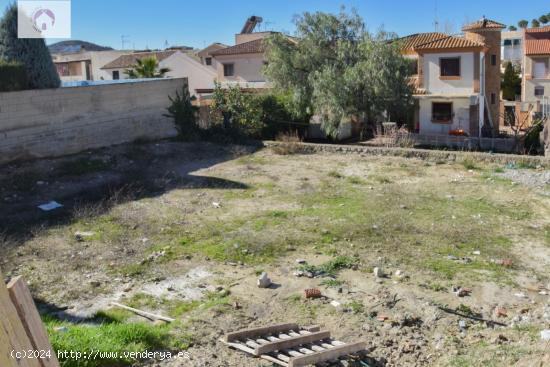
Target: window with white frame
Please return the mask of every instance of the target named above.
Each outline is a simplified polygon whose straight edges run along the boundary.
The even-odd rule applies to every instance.
[[[536,86],[534,89],[534,94],[536,97],[540,97],[544,96],[544,94],[545,90],[543,86]]]

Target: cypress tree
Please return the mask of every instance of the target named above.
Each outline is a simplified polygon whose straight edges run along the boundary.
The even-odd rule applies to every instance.
[[[17,34],[17,6],[13,4],[8,6],[3,18],[0,21],[0,58],[8,62],[20,63],[25,66],[29,88],[34,89],[56,88],[60,86],[60,80],[56,69],[44,40],[40,38],[32,39],[18,39]]]
[[[514,101],[516,96],[517,95],[521,94],[521,79],[515,67],[509,61],[506,66],[505,71],[503,75],[501,88],[503,93],[503,99],[505,100]]]

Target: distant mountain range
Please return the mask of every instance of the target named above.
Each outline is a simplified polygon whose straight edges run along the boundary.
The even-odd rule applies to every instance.
[[[113,48],[109,47],[100,46],[96,44],[84,41],[78,40],[69,40],[55,43],[48,46],[51,53],[75,53],[79,52],[83,50],[88,51],[102,51],[113,50]]]

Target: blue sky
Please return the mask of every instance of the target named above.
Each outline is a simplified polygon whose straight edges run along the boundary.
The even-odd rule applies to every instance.
[[[163,48],[166,40],[170,45],[185,45],[201,48],[213,42],[234,43],[234,33],[239,32],[246,18],[252,14],[264,17],[263,29],[283,31],[292,33],[294,29],[292,21],[294,15],[307,11],[337,12],[342,4],[348,9],[355,8],[364,19],[370,30],[375,30],[382,26],[387,30],[403,35],[434,30],[436,0],[276,0],[210,0],[206,1],[172,0],[145,1],[141,0],[72,0],[72,37],[116,48],[121,48],[121,35],[127,36],[126,48]],[[550,12],[550,2],[543,0],[526,0],[521,2],[509,0],[437,0],[437,13],[441,30],[448,28],[458,31],[464,22],[478,19],[483,15],[506,24],[516,24],[519,19],[531,19]],[[4,9],[12,0],[0,0],[0,9]]]

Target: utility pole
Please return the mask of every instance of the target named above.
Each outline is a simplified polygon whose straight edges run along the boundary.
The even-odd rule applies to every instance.
[[[121,49],[124,50],[125,50],[125,44],[130,42],[129,39],[130,36],[126,35],[121,35]]]

